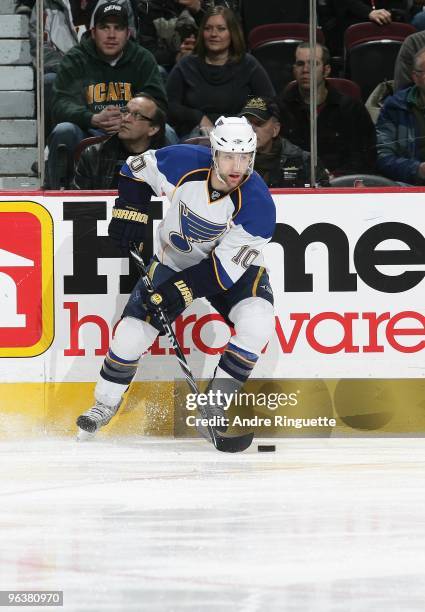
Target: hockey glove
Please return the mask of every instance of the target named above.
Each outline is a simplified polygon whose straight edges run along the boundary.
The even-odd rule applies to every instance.
[[[145,307],[154,315],[157,311],[160,306],[167,314],[171,321],[172,321],[184,310],[192,303],[194,298],[193,293],[183,277],[182,273],[177,273],[168,280],[160,285],[153,294],[147,295]]]
[[[131,204],[124,203],[118,198],[112,212],[112,219],[108,228],[108,234],[118,245],[121,251],[124,256],[128,255],[129,251],[129,245],[132,241],[138,244],[145,240],[148,220],[147,206],[143,206],[137,207]]]

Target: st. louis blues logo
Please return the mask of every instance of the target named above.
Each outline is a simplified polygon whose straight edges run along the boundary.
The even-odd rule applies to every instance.
[[[191,242],[205,242],[214,241],[220,237],[227,229],[227,224],[217,224],[201,217],[189,209],[185,203],[180,200],[179,204],[180,232],[171,232],[169,236],[170,243],[177,249],[183,252],[190,252],[192,248]]]

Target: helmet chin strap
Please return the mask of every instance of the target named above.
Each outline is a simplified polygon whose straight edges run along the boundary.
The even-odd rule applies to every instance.
[[[219,181],[224,185],[226,184],[224,180],[221,176],[219,170],[217,160],[217,152],[216,152],[213,157],[213,160],[215,173]]]

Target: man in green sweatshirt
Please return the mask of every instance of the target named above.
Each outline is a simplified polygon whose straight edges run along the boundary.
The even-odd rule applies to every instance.
[[[68,187],[68,179],[73,175],[73,152],[80,141],[90,135],[113,134],[119,130],[121,123],[120,107],[125,107],[130,99],[137,93],[145,92],[151,95],[165,111],[167,107],[166,95],[156,61],[151,53],[129,38],[128,14],[123,5],[111,2],[99,6],[94,16],[94,26],[90,32],[91,36],[84,39],[65,55],[60,65],[53,89],[53,117],[56,125],[49,139],[49,154],[47,166],[47,186],[52,189]]]

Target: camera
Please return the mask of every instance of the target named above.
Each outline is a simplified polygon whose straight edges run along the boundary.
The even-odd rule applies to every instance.
[[[186,39],[193,35],[196,37],[198,33],[198,28],[195,22],[192,23],[188,21],[184,21],[180,22],[180,24],[177,20],[176,27],[176,32],[179,36],[181,41]]]

